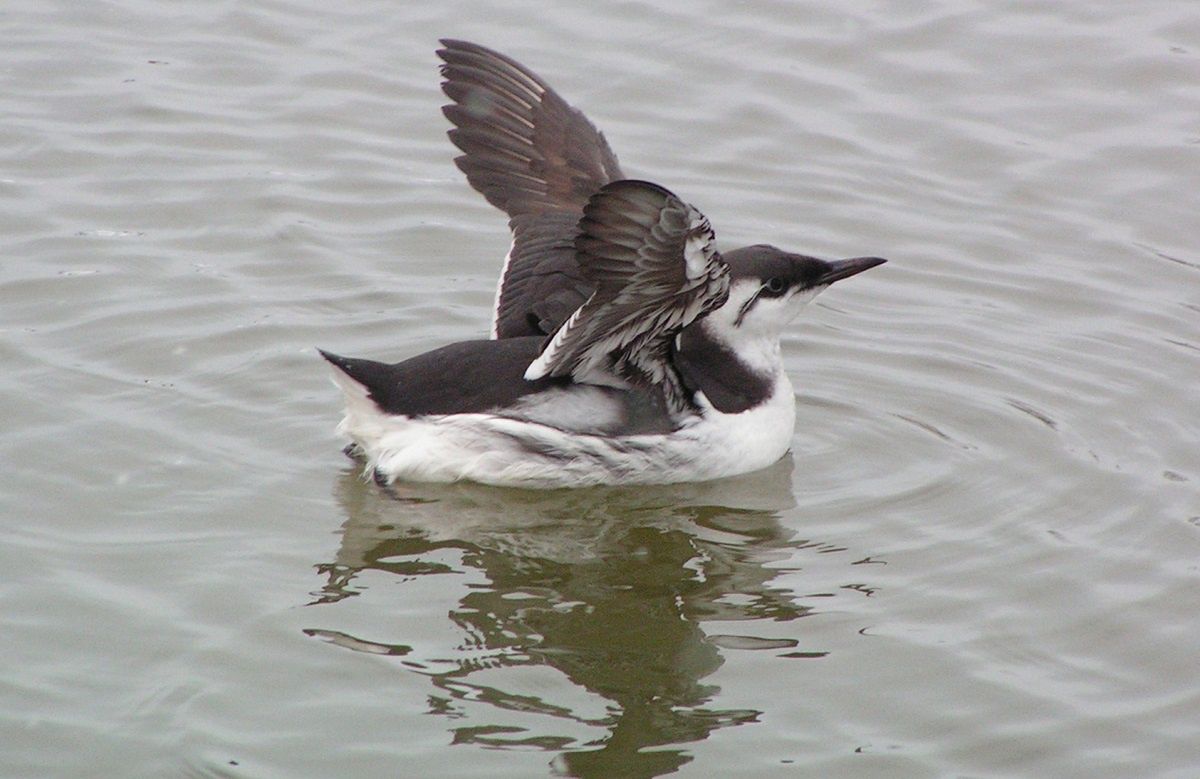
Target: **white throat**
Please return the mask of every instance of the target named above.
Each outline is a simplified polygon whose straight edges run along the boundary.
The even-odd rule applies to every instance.
[[[728,302],[698,323],[708,337],[723,345],[754,373],[773,378],[783,372],[780,338],[783,328],[796,318],[802,308],[818,294],[824,287],[805,290],[778,298],[758,296],[749,311],[743,313],[743,306],[755,296],[761,286],[757,280],[743,278],[732,284]]]

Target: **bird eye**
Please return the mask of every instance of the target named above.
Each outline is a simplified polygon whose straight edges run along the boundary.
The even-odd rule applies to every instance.
[[[784,280],[778,277],[771,277],[766,282],[764,286],[769,293],[778,294],[783,292],[787,286]]]

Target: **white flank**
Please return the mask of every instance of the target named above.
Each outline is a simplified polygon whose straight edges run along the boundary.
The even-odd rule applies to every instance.
[[[702,393],[697,397],[704,411],[672,433],[614,437],[568,431],[534,422],[478,413],[414,418],[384,414],[370,401],[362,387],[338,370],[334,379],[346,393],[347,412],[338,430],[356,442],[367,458],[366,472],[374,471],[387,480],[446,482],[466,480],[495,485],[548,488],[630,484],[662,484],[711,480],[766,468],[784,455],[790,444],[794,425],[795,399],[786,373],[779,371],[768,402],[740,414],[724,414],[712,408]]]

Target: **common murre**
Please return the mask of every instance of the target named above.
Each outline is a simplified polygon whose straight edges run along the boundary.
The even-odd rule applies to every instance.
[[[377,480],[452,481],[463,479],[498,485],[549,487],[701,481],[758,470],[778,461],[790,447],[795,415],[795,396],[780,355],[780,334],[805,304],[832,283],[886,262],[877,256],[828,261],[758,245],[718,253],[709,221],[698,210],[655,183],[626,179],[601,132],[534,74],[513,60],[474,43],[445,39],[439,52],[451,141],[464,153],[455,161],[473,187],[508,215],[513,237],[497,290],[490,339],[456,343],[392,365],[323,352],[346,399],[346,412],[338,430],[354,442],[347,448]]]

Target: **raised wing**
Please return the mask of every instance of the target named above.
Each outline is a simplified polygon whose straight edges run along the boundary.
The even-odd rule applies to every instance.
[[[513,240],[498,287],[492,335],[499,338],[551,333],[590,295],[591,288],[575,261],[573,241],[578,220],[588,199],[606,183],[623,177],[616,158],[602,135],[579,110],[574,109],[536,75],[513,60],[487,48],[464,41],[445,39],[438,53],[442,59],[443,91],[453,102],[442,110],[454,125],[449,138],[464,153],[455,160],[472,186],[509,216]]]
[[[575,244],[579,265],[595,290],[589,299],[560,327],[524,375],[529,381],[548,376],[569,376],[577,382],[621,386],[660,386],[672,411],[683,411],[691,404],[669,359],[672,342],[681,329],[726,301],[729,287],[729,269],[714,248],[714,232],[704,215],[662,187],[645,181],[625,180],[605,185],[586,205]]]

